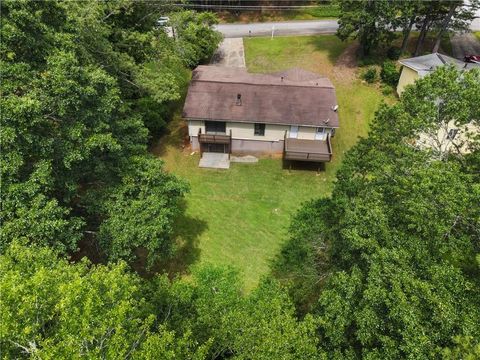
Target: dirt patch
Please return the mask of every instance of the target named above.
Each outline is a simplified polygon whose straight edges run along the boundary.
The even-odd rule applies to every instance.
[[[338,58],[334,66],[333,71],[334,77],[336,81],[347,83],[351,82],[356,79],[357,61],[357,56],[359,45],[356,41],[354,43],[348,46],[344,51]]]

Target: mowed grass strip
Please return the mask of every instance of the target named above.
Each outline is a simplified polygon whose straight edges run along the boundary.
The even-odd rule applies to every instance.
[[[334,79],[332,74],[335,62],[348,45],[331,36],[313,36],[309,37],[291,37],[268,39],[258,38],[245,40],[247,67],[254,72],[271,72],[297,66],[331,77],[336,85],[339,105],[341,128],[333,139],[334,158],[320,173],[317,166],[306,168],[283,168],[281,159],[265,158],[254,164],[232,164],[229,170],[198,169],[199,154],[191,155],[188,148],[183,148],[186,131],[186,123],[178,116],[169,124],[169,134],[159,140],[159,145],[151,151],[164,160],[168,170],[189,181],[192,188],[185,201],[185,214],[176,222],[176,232],[180,252],[168,267],[172,271],[185,272],[189,265],[200,263],[227,264],[235,266],[244,274],[246,292],[255,287],[261,277],[269,272],[270,261],[280,252],[283,243],[287,238],[291,217],[299,208],[303,202],[330,194],[337,169],[345,152],[357,141],[358,137],[366,135],[368,124],[383,96],[375,87],[367,86],[356,80],[352,82]]]

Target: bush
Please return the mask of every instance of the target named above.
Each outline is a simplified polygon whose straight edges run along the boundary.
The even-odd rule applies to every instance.
[[[381,91],[383,95],[388,96],[392,95],[394,93],[394,89],[391,86],[387,85],[383,85],[381,89]]]
[[[387,57],[391,60],[398,60],[401,54],[400,53],[400,49],[394,47],[390,47],[387,51]]]
[[[362,78],[369,83],[374,83],[377,79],[377,71],[374,67],[370,67],[363,73]]]
[[[385,61],[382,65],[382,70],[381,68],[380,76],[382,80],[384,83],[389,85],[394,86],[396,85],[398,81],[400,76],[400,72],[398,71],[394,62],[390,61]]]

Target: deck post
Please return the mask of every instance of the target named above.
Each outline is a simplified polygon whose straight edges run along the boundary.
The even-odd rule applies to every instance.
[[[230,137],[229,152],[229,161],[231,156],[232,150],[232,129],[229,130]]]
[[[197,139],[199,143],[200,157],[204,156],[203,155],[202,142],[200,141],[201,133],[201,128],[199,128],[198,131],[198,137]]]

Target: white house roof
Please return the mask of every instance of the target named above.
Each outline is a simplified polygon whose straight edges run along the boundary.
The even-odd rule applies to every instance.
[[[437,68],[441,66],[448,65],[452,65],[456,66],[458,70],[469,70],[473,68],[480,68],[480,64],[468,63],[442,54],[436,53],[431,54],[425,55],[417,57],[405,59],[399,61],[402,65],[407,67],[415,71],[422,77],[428,74],[433,71]]]

